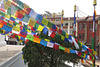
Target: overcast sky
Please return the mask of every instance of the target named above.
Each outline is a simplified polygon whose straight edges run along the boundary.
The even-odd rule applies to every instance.
[[[93,14],[93,0],[20,0],[30,6],[32,9],[33,7],[33,10],[40,14],[44,14],[46,10],[47,11],[50,11],[48,12],[55,13],[53,12],[57,13],[61,12],[63,8],[64,12],[64,17],[73,17],[74,15],[73,16],[74,12],[74,5],[76,4],[77,5],[79,9],[78,8],[79,13],[78,11],[78,16],[87,16],[88,15],[92,16]],[[96,11],[99,16],[100,14],[100,0],[97,0]]]

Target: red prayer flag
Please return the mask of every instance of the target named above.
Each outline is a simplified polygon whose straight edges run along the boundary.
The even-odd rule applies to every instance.
[[[57,50],[59,49],[59,45],[56,44],[55,43],[53,48]]]

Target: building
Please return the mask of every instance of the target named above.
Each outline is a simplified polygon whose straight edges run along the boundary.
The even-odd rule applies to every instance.
[[[82,42],[85,43],[89,48],[91,46],[92,40],[93,26],[93,16],[89,16],[85,17],[77,18],[77,39]],[[97,15],[95,19],[96,21],[96,39],[95,37],[96,41],[96,50],[98,53],[98,57],[100,57],[100,15]]]
[[[75,18],[71,17],[66,17],[68,18],[64,17],[63,18],[63,30],[67,33],[71,35],[73,35],[73,31],[74,21],[73,19]],[[46,14],[42,15],[51,22],[53,23],[54,21],[54,24],[58,26],[60,29],[61,27],[61,21],[62,15],[60,14],[54,13],[55,15],[54,17],[53,14],[49,13],[51,12],[46,11]]]

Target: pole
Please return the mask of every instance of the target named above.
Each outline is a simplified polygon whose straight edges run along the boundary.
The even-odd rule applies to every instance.
[[[73,33],[75,39],[76,33],[76,15],[75,17],[76,13],[76,4],[74,7],[74,26],[73,31],[74,29],[74,35]]]
[[[95,34],[95,25],[96,23],[95,23],[95,18],[94,18],[94,23],[95,23],[94,25],[94,49],[95,49],[95,35],[97,35]],[[95,58],[94,58],[93,65],[94,65],[94,67],[95,67]],[[94,10],[95,10],[95,5],[94,5]],[[94,56],[95,57],[95,56]]]
[[[61,29],[63,29],[63,20],[64,10],[62,10],[62,14],[61,21]]]
[[[55,13],[53,13],[53,22],[55,25]]]
[[[96,44],[95,40],[96,34],[95,29],[96,25],[95,16],[95,6],[97,5],[96,0],[93,0],[94,12],[94,19],[93,23],[94,29],[94,50],[95,48],[95,42]],[[93,66],[95,67],[95,55],[94,57]]]

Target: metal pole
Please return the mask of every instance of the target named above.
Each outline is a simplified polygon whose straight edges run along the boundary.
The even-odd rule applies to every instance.
[[[95,46],[96,42],[95,43],[96,39],[95,40],[96,37],[96,32],[95,31],[96,27],[95,29],[96,25],[95,16],[94,17],[94,48],[95,50]],[[93,0],[94,12],[94,16],[95,14],[95,6],[97,5],[96,0]],[[94,57],[93,66],[95,67],[95,55]]]
[[[73,27],[74,35],[73,33],[75,39],[76,35],[76,15],[75,17],[76,13],[76,4],[74,7],[74,29]]]
[[[62,13],[61,22],[61,29],[63,29],[63,19],[64,11],[62,9]]]
[[[95,42],[96,40],[95,39],[96,36],[95,35],[96,35],[96,32],[95,32],[95,25],[96,25],[95,18],[94,18],[94,22],[95,24],[94,24],[94,49],[95,49]],[[93,65],[94,65],[94,67],[95,67],[95,58],[94,58]],[[95,10],[95,5],[94,5],[94,10]],[[94,56],[95,57],[95,56]]]

